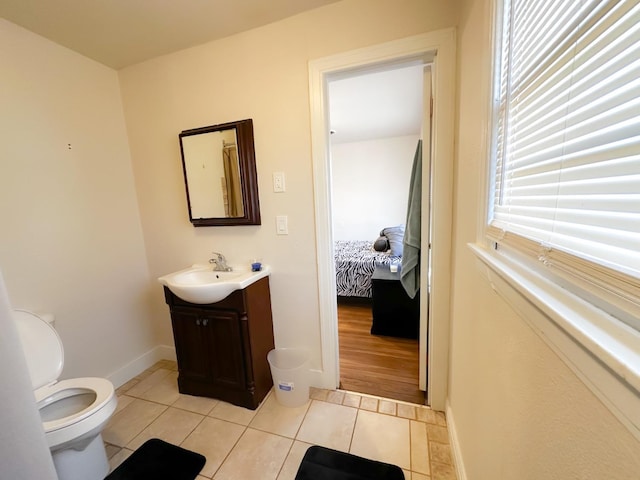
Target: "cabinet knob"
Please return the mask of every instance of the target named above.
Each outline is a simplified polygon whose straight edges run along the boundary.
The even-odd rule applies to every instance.
[[[208,324],[209,320],[205,318],[206,319],[202,319],[202,325],[206,327]]]
[[[201,321],[198,317],[195,321],[196,325],[199,326],[201,325]]]

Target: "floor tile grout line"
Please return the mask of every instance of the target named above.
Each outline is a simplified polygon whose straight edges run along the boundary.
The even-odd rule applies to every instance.
[[[221,418],[211,415],[211,412],[216,408],[217,404],[215,405],[205,414],[192,410],[170,404],[164,403],[154,400],[139,397],[124,393],[122,394],[135,399],[140,400],[151,403],[161,406],[168,408],[173,408],[182,411],[195,414],[202,415],[205,417],[213,418],[225,421],[234,424],[242,426],[246,426],[248,425],[239,422]],[[230,403],[218,400],[219,403],[225,403],[229,405],[234,405]],[[257,415],[257,413],[260,407],[255,410]],[[122,409],[124,410],[129,406],[128,405]],[[119,414],[123,411],[121,410],[118,414]],[[177,399],[174,403],[178,401]]]
[[[363,398],[371,398],[379,401],[381,400],[403,405],[409,406],[420,409],[425,409],[437,412],[429,406],[425,404],[414,403],[396,399],[369,394],[363,392],[359,392],[351,390],[338,389],[334,390],[320,389],[318,390],[337,391],[342,392],[346,394],[350,394],[359,396]]]
[[[220,464],[215,470],[210,478],[213,479],[215,476],[223,466],[230,456],[239,443],[240,441],[244,436],[249,427],[246,424],[242,432],[224,457],[224,458],[220,463]],[[222,419],[217,419],[220,420]]]
[[[411,436],[411,426],[413,421],[427,430],[426,446],[430,473],[433,473],[431,451],[431,444],[441,445],[449,449],[451,444],[433,440],[428,433],[428,426],[437,427],[446,427],[446,418],[440,418],[439,414],[428,406],[356,392],[338,389],[333,390],[317,389],[327,392],[322,398],[310,398],[309,403],[295,432],[292,437],[263,430],[251,425],[254,420],[270,396],[274,396],[274,391],[270,390],[266,397],[259,405],[254,416],[245,424],[225,418],[219,418],[211,415],[217,404],[205,413],[174,405],[181,399],[175,399],[172,403],[158,401],[138,396],[143,395],[159,383],[175,370],[166,365],[161,365],[151,371],[140,380],[135,377],[128,382],[136,381],[127,390],[118,392],[118,396],[127,396],[133,399],[148,402],[164,407],[161,413],[135,435],[134,439],[153,424],[170,408],[199,415],[200,419],[196,425],[192,427],[180,444],[184,443],[203,422],[205,418],[210,418],[241,426],[242,432],[213,474],[212,478],[217,474],[249,429],[281,437],[291,441],[285,455],[284,460],[277,473],[276,478],[282,473],[287,459],[292,452],[296,442],[302,442],[298,437],[314,401],[330,404],[334,404],[356,409],[357,413],[350,435],[348,450],[350,453],[353,446],[356,425],[361,411],[370,411],[376,414],[399,418],[407,421],[410,427],[409,434],[409,441],[410,457],[413,443]],[[135,394],[127,393],[159,369],[167,370],[167,374],[160,377],[142,392]],[[362,407],[362,398],[375,398],[377,407],[375,411]],[[394,404],[394,414],[387,411],[380,411],[380,400]],[[344,404],[348,394],[357,395],[359,399],[357,406]],[[344,393],[339,402],[327,394],[332,391]],[[133,452],[127,446],[130,442],[122,447],[110,443],[118,451],[111,456],[121,451]],[[404,414],[400,415],[398,405],[405,405],[413,407],[413,411],[404,410]],[[413,459],[410,458],[410,467],[407,472],[425,475],[414,470]],[[444,456],[443,461],[434,463],[452,466]],[[434,413],[427,415],[418,413],[423,409]],[[408,416],[412,413],[415,417]]]
[[[287,460],[292,451],[295,444],[296,440],[297,439],[293,438],[286,455],[285,456],[281,466],[280,467],[275,477],[276,480],[277,480],[283,470]]]
[[[200,420],[191,430],[184,438],[180,443],[179,446],[182,446],[183,444],[190,435],[197,429],[199,425],[203,423],[207,416],[205,415],[197,414],[203,416]],[[196,413],[194,412],[188,412],[191,413]],[[169,407],[172,408],[176,408],[174,407]]]
[[[409,471],[413,476],[413,473],[425,475],[413,469],[412,457],[411,453],[412,449],[411,431],[411,420],[413,420],[417,423],[424,425],[426,431],[427,422],[419,421],[416,419],[412,419],[389,414],[378,410],[374,412],[369,410],[340,404],[342,406],[349,408],[356,408],[357,412],[352,431],[351,432],[347,453],[351,453],[355,434],[356,425],[361,411],[368,411],[375,414],[398,418],[407,421],[409,426],[409,462],[410,468],[402,470]],[[314,399],[326,403],[331,404],[334,403],[324,400]],[[430,465],[430,456],[428,450],[427,452]],[[297,441],[297,438],[293,439]],[[428,443],[426,448],[428,449]],[[304,418],[302,424],[304,422]]]
[[[172,373],[172,371],[167,369],[161,368],[157,368],[159,369],[154,370],[151,374],[140,380],[133,386],[130,389],[134,388],[147,379],[151,377],[151,375],[157,371],[161,370],[165,370],[168,372],[160,378],[143,391],[141,394],[145,393],[155,386]]]
[[[313,399],[309,399],[307,402],[308,404],[300,424],[296,430],[294,437],[294,442],[296,441],[301,429],[308,414],[312,404],[313,404]],[[274,397],[277,403],[277,398],[274,394]]]
[[[348,450],[348,453],[351,453],[351,451],[353,444],[353,440],[355,435],[355,431],[357,422],[360,415],[360,410],[358,407],[356,414],[356,415],[351,433]]]
[[[412,472],[412,476],[413,476],[414,468],[413,447],[413,439],[412,430],[413,426],[411,420],[409,420],[409,451],[410,459],[409,457],[410,471]],[[425,436],[426,434],[426,424],[425,426]],[[427,450],[428,450],[428,441],[427,443]],[[427,455],[428,455],[428,451],[427,451]]]
[[[348,393],[361,396],[362,397],[371,398],[377,401],[378,405],[373,413],[378,413],[384,415],[413,420],[426,424],[442,426],[438,423],[433,423],[417,418],[417,411],[416,414],[416,418],[410,418],[402,416],[397,413],[397,405],[400,404],[414,407],[415,408],[428,410],[437,414],[439,412],[426,405],[414,404],[407,402],[400,401],[392,399],[388,399],[384,397],[380,397],[368,394],[363,394],[356,392],[348,391]],[[396,404],[395,414],[384,412],[379,410],[379,403],[381,400]],[[374,411],[360,407],[351,407],[367,411]],[[321,399],[315,399],[327,403],[334,403]],[[344,406],[350,406],[348,405],[341,404]],[[334,390],[326,390],[330,392]]]
[[[139,432],[127,443],[126,448],[132,442],[139,436],[148,428],[157,421],[159,417],[167,411],[170,407],[166,405],[161,405],[165,407],[165,409],[161,412],[152,420],[145,426],[141,428]],[[134,451],[137,449],[133,449],[129,448]]]

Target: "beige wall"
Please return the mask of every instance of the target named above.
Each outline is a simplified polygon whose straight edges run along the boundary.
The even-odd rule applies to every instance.
[[[533,330],[496,295],[476,269],[474,258],[466,244],[475,241],[478,221],[477,205],[482,186],[477,179],[483,177],[482,160],[485,153],[485,132],[490,64],[489,0],[465,0],[460,11],[459,36],[459,127],[455,200],[453,309],[449,400],[468,479],[636,479],[640,470],[640,445]]]
[[[104,376],[111,374],[156,345],[150,321],[148,296],[152,286],[149,280],[116,72],[12,24],[0,19],[0,177],[0,268],[3,272],[13,307],[55,313],[57,327],[65,346],[65,366],[63,377],[87,375]]]
[[[122,70],[120,78],[150,272],[155,277],[208,259],[212,250],[223,252],[231,263],[245,263],[257,255],[273,267],[271,286],[276,346],[308,346],[312,351],[312,368],[321,368],[312,171],[311,158],[308,77],[308,62],[313,59],[455,25],[457,3],[431,0],[347,0],[242,34],[159,58]],[[188,220],[177,138],[181,130],[245,118],[253,118],[262,221],[262,226],[193,228]],[[163,343],[172,343],[168,311],[158,285],[154,293],[155,320]],[[285,172],[287,192],[272,193],[272,174],[275,170]],[[289,236],[277,236],[275,232],[275,215],[289,215]]]
[[[380,138],[371,140],[332,144],[331,151],[332,203],[333,236],[334,240],[368,240],[372,242],[378,237],[382,229],[405,223],[412,167],[419,135],[405,135],[407,136]]]
[[[453,312],[449,399],[457,436],[468,479],[635,478],[640,470],[640,445],[549,348],[490,288],[478,273],[466,243],[475,240],[486,117],[485,93],[488,87],[488,0],[463,0],[459,13],[457,2],[380,0],[348,0],[271,25],[131,67],[119,73],[127,127],[125,132],[117,73],[0,19],[0,103],[3,109],[0,118],[0,261],[13,306],[55,312],[67,353],[66,375],[105,375],[121,368],[160,344],[172,345],[168,311],[154,277],[209,258],[212,249],[224,252],[234,264],[258,255],[273,266],[272,295],[277,344],[309,345],[314,353],[314,367],[319,368],[320,349],[309,122],[307,64],[312,59],[459,24],[459,126],[455,194]],[[177,135],[183,129],[253,117],[263,226],[193,228],[188,222]],[[286,193],[272,193],[271,173],[282,170],[287,176]],[[289,215],[289,236],[275,236],[275,215]]]

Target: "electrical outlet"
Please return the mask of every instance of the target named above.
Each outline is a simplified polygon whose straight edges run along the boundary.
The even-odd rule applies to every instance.
[[[273,175],[273,191],[276,192],[285,192],[285,176],[283,172],[274,172]]]

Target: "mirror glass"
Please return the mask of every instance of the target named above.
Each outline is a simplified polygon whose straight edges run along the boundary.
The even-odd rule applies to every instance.
[[[179,134],[190,221],[196,226],[247,225],[260,225],[252,120],[251,119],[183,131]]]

